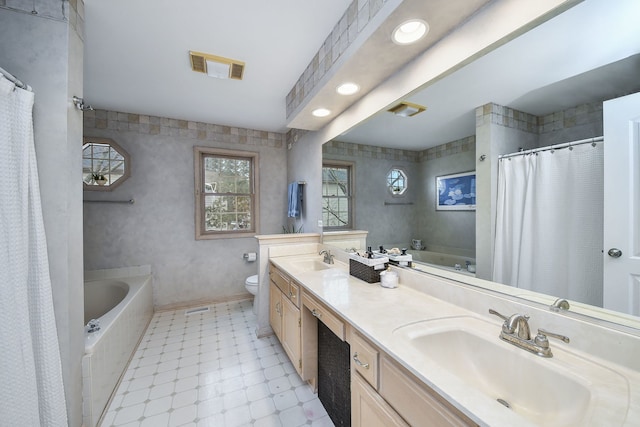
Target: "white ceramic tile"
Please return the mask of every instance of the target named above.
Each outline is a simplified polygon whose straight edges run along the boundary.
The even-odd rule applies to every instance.
[[[307,422],[307,418],[303,409],[301,406],[296,405],[280,412],[279,416],[284,426],[299,426]]]
[[[266,398],[252,402],[249,406],[252,418],[256,420],[267,416],[275,413],[276,411],[275,405],[272,398]]]
[[[116,426],[121,426],[136,420],[143,416],[145,405],[143,404],[139,404],[137,405],[128,407],[120,409],[116,414],[113,424]]]
[[[197,408],[194,404],[189,406],[183,407],[176,410],[171,413],[168,426],[170,427],[177,426],[181,426],[188,423],[192,422],[196,419],[197,415]]]
[[[248,405],[244,405],[233,408],[224,413],[224,427],[237,427],[249,425],[251,420],[250,413]]]
[[[273,398],[275,405],[278,410],[282,411],[296,405],[299,403],[296,396],[295,392],[292,390],[288,390],[281,393],[274,394]]]
[[[144,411],[144,417],[152,417],[159,414],[164,413],[171,407],[172,397],[170,396],[167,396],[155,399],[150,399],[146,404]]]
[[[184,406],[191,405],[195,404],[198,398],[198,391],[196,388],[192,388],[185,391],[178,393],[174,396],[172,401],[171,406],[174,409],[180,408]]]
[[[211,305],[211,312],[185,317],[183,310],[156,314],[132,361],[123,382],[106,414],[103,426],[206,426],[252,426],[273,427],[305,425],[333,426],[317,397],[298,375],[275,337],[255,338],[255,317],[251,311],[251,301]]]
[[[283,425],[281,420],[279,416],[274,414],[275,415],[270,415],[259,419],[257,420],[253,423],[253,427],[287,427]]]
[[[213,415],[220,414],[224,411],[224,399],[221,397],[215,397],[210,399],[198,402],[198,418],[202,419],[207,418]]]

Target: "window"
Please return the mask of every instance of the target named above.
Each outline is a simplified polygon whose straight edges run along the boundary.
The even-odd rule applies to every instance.
[[[128,153],[112,140],[107,138],[84,137],[83,140],[82,159],[83,157],[83,184],[84,190],[101,191],[111,191],[127,179],[130,175],[130,162]]]
[[[389,190],[393,196],[400,196],[404,194],[407,188],[408,181],[407,177],[405,173],[402,169],[396,168],[392,168],[387,175],[387,186]]]
[[[227,150],[202,147],[195,147],[196,227],[196,239],[210,239],[254,236],[257,232],[258,210],[258,195],[256,191],[258,172],[258,153]]]
[[[347,229],[352,228],[353,207],[352,194],[352,174],[353,164],[333,162],[333,163],[323,163],[322,184],[323,206],[323,224],[325,228],[332,229]]]

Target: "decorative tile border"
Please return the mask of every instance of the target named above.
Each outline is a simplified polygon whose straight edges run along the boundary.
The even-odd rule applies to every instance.
[[[392,160],[403,161],[418,162],[420,156],[418,151],[406,150],[373,146],[361,144],[357,144],[333,140],[323,144],[323,154],[343,156],[354,156],[382,160]]]
[[[468,137],[467,137],[421,151],[420,154],[420,161],[428,161],[437,159],[452,155],[473,151],[475,152],[476,137],[473,135]]]
[[[387,0],[353,0],[345,12],[298,80],[286,97],[286,114],[287,118],[302,103],[345,51],[355,40],[359,34],[379,11]]]
[[[84,112],[84,131],[94,129],[104,129],[135,132],[141,134],[171,136],[186,138],[202,141],[218,141],[233,144],[241,144],[279,148],[284,146],[285,134],[197,122],[153,116],[103,110],[96,110]]]
[[[590,123],[598,122],[602,122],[603,102],[593,102],[579,105],[571,108],[556,112],[543,116],[537,116],[507,107],[496,104],[489,104],[476,108],[476,128],[488,123],[490,123],[541,135],[546,133],[558,131]]]

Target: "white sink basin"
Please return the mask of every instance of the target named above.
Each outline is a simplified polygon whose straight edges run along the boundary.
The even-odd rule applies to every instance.
[[[296,260],[291,262],[291,267],[296,270],[296,272],[314,271],[318,271],[330,269],[331,265],[324,263],[321,259],[313,258],[308,259],[304,259]]]
[[[416,322],[396,329],[393,334],[419,356],[428,359],[468,387],[470,393],[477,393],[503,405],[495,410],[506,408],[534,423],[547,426],[621,425],[625,419],[628,408],[629,390],[627,381],[620,373],[558,348],[551,342],[554,358],[547,359],[529,353],[499,339],[500,327],[493,323],[475,317],[464,316]]]

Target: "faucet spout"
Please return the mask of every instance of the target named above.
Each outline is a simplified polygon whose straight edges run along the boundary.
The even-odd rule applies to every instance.
[[[333,257],[334,259],[334,255],[331,254],[330,250],[321,250],[319,253],[319,255],[323,255],[324,254],[323,262],[329,264],[334,264]]]
[[[527,340],[531,339],[530,328],[528,322],[529,316],[518,314],[514,314],[506,320],[503,326],[504,331],[509,334],[513,334],[517,335],[519,339]]]

